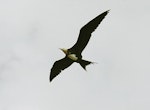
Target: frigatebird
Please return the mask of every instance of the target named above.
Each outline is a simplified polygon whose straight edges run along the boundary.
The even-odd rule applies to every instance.
[[[84,49],[89,41],[90,38],[92,33],[98,26],[108,13],[110,11],[108,10],[99,15],[89,22],[84,26],[80,29],[80,31],[78,39],[74,46],[68,49],[66,49],[62,48],[61,50],[65,53],[65,57],[59,60],[54,63],[52,68],[51,69],[50,76],[49,78],[50,82],[63,70],[70,66],[71,64],[75,62],[80,64],[83,68],[84,69],[86,70],[86,66],[92,63],[93,63],[93,62],[85,60],[82,59],[82,55],[81,54]]]

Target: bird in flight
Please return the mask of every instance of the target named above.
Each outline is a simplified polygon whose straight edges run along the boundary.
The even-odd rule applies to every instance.
[[[93,62],[82,59],[82,55],[81,54],[84,49],[89,41],[90,38],[92,33],[98,26],[108,13],[110,11],[108,10],[99,15],[89,22],[84,26],[80,29],[80,31],[79,36],[77,41],[74,45],[74,46],[68,49],[61,48],[63,49],[60,49],[64,52],[65,56],[65,57],[59,60],[54,63],[52,68],[51,68],[49,80],[50,80],[50,82],[63,70],[70,66],[71,64],[75,62],[80,64],[82,68],[86,70],[86,66],[92,63],[93,63]]]

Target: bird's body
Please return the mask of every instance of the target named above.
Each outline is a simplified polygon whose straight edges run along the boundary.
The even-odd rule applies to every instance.
[[[69,58],[74,61],[77,61],[78,60],[78,56],[77,58],[76,54],[69,54],[68,57]]]
[[[82,55],[81,54],[84,49],[88,43],[90,39],[91,35],[92,32],[97,28],[101,21],[102,21],[109,11],[105,11],[105,12],[101,14],[92,20],[84,26],[81,28],[79,36],[77,41],[74,46],[68,49],[61,49],[65,54],[66,55],[65,58],[62,59],[55,62],[51,70],[50,75],[50,81],[54,80],[52,79],[54,78],[63,70],[70,66],[71,64],[75,62],[78,63],[86,70],[86,66],[92,63],[91,61],[87,61],[82,59]]]

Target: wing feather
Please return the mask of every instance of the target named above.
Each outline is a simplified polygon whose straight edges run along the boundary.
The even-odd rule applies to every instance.
[[[59,60],[54,63],[52,69],[51,67],[50,77],[50,81],[51,81],[63,70],[70,66],[73,62],[72,60],[66,57],[64,58]]]
[[[103,13],[96,17],[92,20],[86,24],[86,25],[81,28],[79,36],[77,41],[75,45],[71,48],[70,47],[70,51],[71,49],[79,53],[81,53],[86,46],[90,38],[92,33],[98,26],[105,17],[109,11],[110,10],[103,12]]]

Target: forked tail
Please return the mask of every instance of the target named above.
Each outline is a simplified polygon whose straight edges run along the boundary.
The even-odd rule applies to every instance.
[[[89,61],[83,60],[82,60],[78,63],[84,68],[82,69],[86,70],[86,66],[92,63],[94,63]]]

